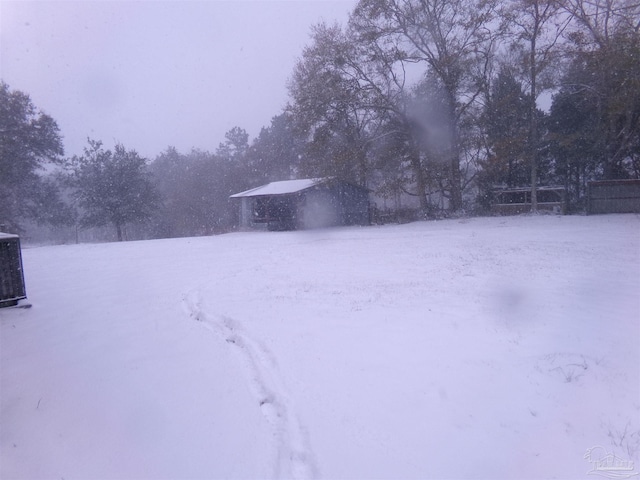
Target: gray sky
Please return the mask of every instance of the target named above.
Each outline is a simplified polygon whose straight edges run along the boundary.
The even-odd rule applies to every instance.
[[[151,159],[171,144],[186,154],[192,147],[214,151],[230,127],[241,126],[254,138],[287,103],[286,85],[296,61],[309,41],[310,26],[320,21],[345,23],[356,0],[224,1],[12,1],[0,0],[0,76],[11,88],[29,94],[33,102],[57,121],[64,139],[66,156],[81,153],[88,137],[103,141],[108,149],[118,142]]]

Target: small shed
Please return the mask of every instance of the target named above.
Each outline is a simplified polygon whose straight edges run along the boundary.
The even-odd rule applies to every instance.
[[[240,198],[240,226],[244,228],[265,228],[269,230],[284,230],[307,229],[346,225],[370,225],[369,190],[351,183],[331,178],[313,178],[272,182],[265,185],[232,195],[231,198]]]
[[[640,213],[640,180],[635,180],[618,180],[596,181],[588,182],[587,187],[587,213],[592,214],[615,213]]]
[[[4,307],[17,305],[18,301],[26,298],[26,292],[22,266],[22,262],[20,241],[19,236],[5,233],[0,233],[0,308]]]
[[[517,188],[505,188],[493,190],[493,200],[491,204],[491,213],[495,215],[514,215],[531,212],[531,187],[519,187]],[[564,187],[556,186],[541,186],[536,189],[537,209],[541,211],[548,211],[560,214],[566,214],[566,191]]]

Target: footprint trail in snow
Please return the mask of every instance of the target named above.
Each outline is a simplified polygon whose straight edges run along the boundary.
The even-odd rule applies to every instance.
[[[277,442],[277,456],[274,467],[274,478],[312,479],[316,477],[317,471],[314,456],[307,439],[306,432],[300,423],[292,407],[291,400],[287,394],[281,379],[275,358],[267,347],[247,334],[240,322],[231,318],[211,313],[204,308],[200,296],[196,291],[185,296],[183,302],[190,317],[201,323],[203,327],[222,338],[237,351],[245,367],[251,388],[263,415],[271,426]]]

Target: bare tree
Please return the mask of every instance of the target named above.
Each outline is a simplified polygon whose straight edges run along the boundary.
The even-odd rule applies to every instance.
[[[560,0],[562,7],[574,18],[577,29],[571,36],[577,45],[584,47],[589,44],[602,48],[606,47],[614,35],[624,34],[638,35],[640,31],[640,2],[636,0]]]
[[[511,50],[516,53],[518,69],[529,88],[528,95],[529,104],[528,113],[528,147],[531,177],[531,210],[537,212],[537,193],[539,154],[539,116],[537,101],[541,93],[555,85],[554,76],[558,69],[561,54],[560,41],[571,20],[571,16],[564,11],[557,0],[514,0],[504,11],[504,18],[511,27],[511,37],[513,41],[510,46]]]
[[[366,86],[362,74],[363,59],[356,43],[337,25],[330,26],[320,23],[313,28],[311,45],[305,48],[302,57],[296,66],[288,88],[293,101],[289,108],[297,126],[308,138],[307,152],[309,156],[301,165],[302,170],[310,174],[330,175],[345,178],[366,186],[369,180],[369,168],[367,157],[371,127],[378,115],[372,106],[375,93],[369,88],[372,84]]]
[[[496,1],[490,0],[361,0],[353,13],[352,22],[381,51],[398,53],[387,57],[392,60],[403,59],[401,67],[410,62],[426,65],[426,76],[436,83],[436,88],[441,91],[447,111],[442,120],[448,123],[450,143],[447,156],[449,174],[448,183],[450,209],[456,211],[462,208],[463,181],[461,167],[462,149],[461,130],[465,117],[475,105],[478,97],[484,89],[492,53],[499,31],[499,25],[496,19]]]

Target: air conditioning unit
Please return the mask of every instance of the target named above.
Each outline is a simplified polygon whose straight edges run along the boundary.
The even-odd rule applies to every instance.
[[[0,232],[0,307],[5,307],[17,305],[18,301],[26,298],[26,293],[22,265],[20,238],[16,235],[6,234]]]

